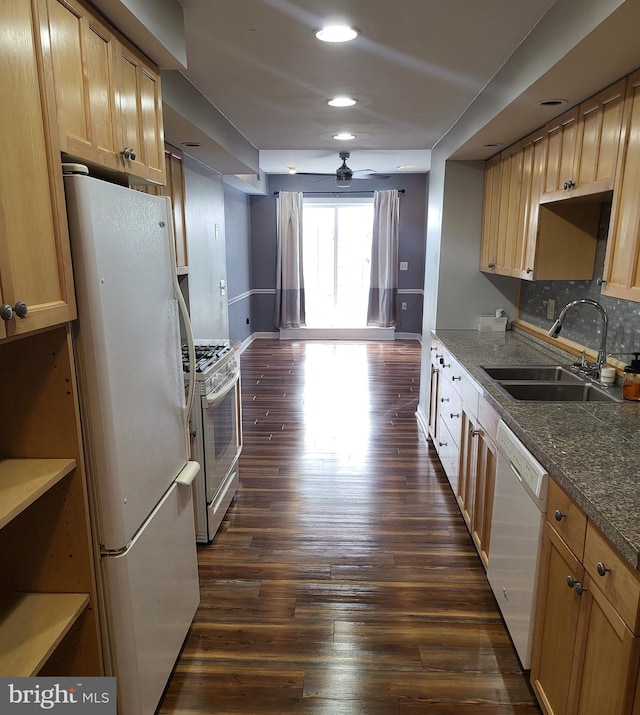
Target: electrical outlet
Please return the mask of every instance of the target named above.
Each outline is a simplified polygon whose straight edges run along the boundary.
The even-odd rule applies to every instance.
[[[556,303],[555,299],[554,299],[549,298],[547,302],[547,311],[546,315],[547,319],[551,319],[551,320],[555,319],[555,303]]]
[[[399,270],[402,271],[407,271],[408,269],[408,262],[404,261],[401,261],[399,266]]]
[[[401,302],[401,310],[405,311],[406,309],[407,311],[407,302]]]

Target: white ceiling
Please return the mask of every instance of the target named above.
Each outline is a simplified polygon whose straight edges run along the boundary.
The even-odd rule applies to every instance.
[[[302,172],[334,172],[339,163],[338,151],[351,151],[349,167],[391,173],[428,171],[431,147],[446,133],[555,1],[547,0],[404,0],[400,3],[377,0],[183,0],[188,67],[183,73],[260,152],[260,168],[267,173],[285,173],[290,165]],[[312,33],[318,26],[338,20],[357,27],[361,33],[355,41],[339,45],[319,42]],[[338,94],[349,94],[359,101],[354,108],[330,108],[325,101]],[[337,142],[331,135],[348,130],[357,136],[352,142]]]

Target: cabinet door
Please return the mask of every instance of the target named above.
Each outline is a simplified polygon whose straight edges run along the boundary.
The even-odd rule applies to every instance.
[[[570,715],[601,715],[605,713],[629,715],[633,706],[633,697],[638,670],[638,642],[595,582],[587,575],[585,579],[585,590],[582,597],[579,631],[580,648],[577,652],[575,694],[571,699],[572,705],[569,710]]]
[[[48,0],[51,63],[53,70],[61,150],[79,159],[100,164],[114,169],[118,167],[115,107],[114,68],[115,38],[105,25],[98,21],[85,6],[76,0]]]
[[[496,462],[497,449],[495,445],[481,429],[475,439],[476,447],[475,482],[473,486],[473,504],[471,516],[471,531],[473,540],[486,570],[490,556],[490,539],[494,492],[495,488]]]
[[[500,197],[496,261],[496,273],[503,275],[512,275],[515,267],[516,244],[522,233],[523,221],[522,190],[522,153],[518,144],[504,151],[501,155],[500,182]]]
[[[498,230],[500,203],[500,154],[486,162],[484,181],[483,218],[482,233],[481,256],[480,271],[495,273],[497,264]]]
[[[640,173],[637,169],[640,165],[640,70],[628,77],[622,133],[610,222],[610,235],[607,245],[602,293],[609,296],[640,302],[640,204],[637,199],[640,192]]]
[[[65,322],[75,317],[75,305],[72,286],[70,255],[58,145],[57,128],[50,130],[49,121],[55,116],[52,87],[46,84],[36,40],[40,33],[39,21],[47,16],[39,4],[18,0],[6,0],[0,4],[0,26],[11,30],[0,44],[0,95],[5,99],[0,105],[0,154],[2,158],[0,165],[0,302],[14,308],[13,317],[3,324],[5,335],[16,335]],[[18,317],[14,306],[24,301],[28,310],[26,317]]]
[[[580,105],[575,167],[573,180],[576,186],[570,190],[572,197],[612,190],[620,140],[626,80],[621,80]]]
[[[440,388],[440,371],[437,365],[432,362],[430,369],[431,380],[430,389],[429,422],[429,434],[437,447],[438,440],[439,422]]]
[[[543,545],[537,602],[531,675],[531,683],[546,715],[565,715],[570,705],[570,680],[577,641],[578,623],[581,601],[575,589],[568,587],[568,577],[583,584],[584,572],[581,565],[547,521],[544,528]]]
[[[120,135],[120,151],[123,169],[134,176],[160,183],[165,183],[164,156],[164,145],[162,121],[162,111],[159,76],[131,48],[118,41],[117,64],[117,86]]]
[[[521,142],[522,164],[522,198],[523,214],[521,232],[516,244],[513,276],[530,280],[535,278],[538,230],[539,205],[542,188],[544,169],[547,156],[546,132],[542,130],[529,136]]]
[[[476,480],[476,470],[478,462],[478,433],[475,421],[467,412],[463,410],[460,443],[460,462],[457,495],[458,504],[466,524],[471,532]]]
[[[183,153],[173,147],[165,144],[165,165],[167,174],[166,193],[172,200],[172,206],[177,267],[178,274],[188,273],[188,250],[186,232],[185,207],[185,196],[183,162]]]
[[[574,173],[574,163],[578,132],[578,126],[579,108],[574,108],[546,125],[545,129],[547,137],[547,159],[543,179],[541,201],[552,201],[567,198],[568,182],[575,182]]]

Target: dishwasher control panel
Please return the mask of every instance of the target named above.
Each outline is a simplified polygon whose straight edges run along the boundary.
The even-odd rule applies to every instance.
[[[500,420],[497,433],[497,443],[502,456],[508,459],[512,468],[525,488],[539,503],[540,508],[546,512],[546,503],[548,474],[539,462],[530,454],[528,450],[514,433],[508,428],[504,422]]]

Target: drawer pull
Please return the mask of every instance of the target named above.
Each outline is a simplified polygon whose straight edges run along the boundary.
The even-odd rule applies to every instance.
[[[450,413],[450,417],[451,419],[458,418],[460,417],[460,413]]]
[[[471,426],[469,427],[470,435],[473,437],[475,437],[481,434],[481,430],[477,429],[475,429]]]
[[[462,378],[462,376],[452,376],[452,381],[461,380]]]
[[[447,402],[449,402],[450,398],[448,398],[442,397],[441,400],[442,403]]]
[[[578,595],[578,596],[582,596],[585,591],[586,593],[587,589],[587,588],[583,586],[583,584],[579,582],[575,582],[575,590]]]
[[[447,443],[445,442],[440,442],[438,443],[440,447],[446,447],[447,445]]]
[[[599,576],[604,577],[609,571],[610,573],[610,569],[605,566],[602,562],[598,562],[596,567],[598,572]]]
[[[569,588],[574,588],[574,587],[576,583],[575,579],[570,575],[568,575],[566,580]]]
[[[554,512],[554,516],[555,520],[559,522],[567,516],[558,509],[557,508]]]

